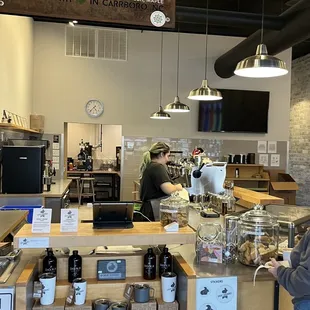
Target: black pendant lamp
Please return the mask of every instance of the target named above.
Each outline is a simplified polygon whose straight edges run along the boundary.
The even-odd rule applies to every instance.
[[[282,76],[288,73],[285,62],[274,56],[268,55],[267,46],[263,42],[264,18],[264,0],[262,0],[262,19],[261,42],[257,47],[256,54],[245,59],[239,62],[234,72],[237,76],[252,78],[266,78]]]
[[[168,104],[165,108],[165,112],[178,113],[185,113],[190,112],[190,110],[189,106],[180,102],[179,95],[179,76],[180,56],[180,34],[178,30],[178,43],[177,62],[177,71],[176,90],[176,96],[174,100],[174,102]]]
[[[163,31],[161,34],[161,55],[160,59],[161,67],[160,86],[159,110],[158,111],[151,114],[150,118],[152,119],[163,120],[167,120],[171,119],[171,116],[163,110],[161,103],[162,103],[162,93],[163,75]]]
[[[207,76],[208,66],[208,25],[209,17],[208,13],[209,5],[209,0],[207,0],[206,5],[206,44],[205,69],[205,78],[202,82],[202,84],[200,88],[195,89],[191,91],[188,97],[188,99],[201,101],[210,101],[221,100],[222,96],[220,92],[216,89],[212,88],[208,86]]]

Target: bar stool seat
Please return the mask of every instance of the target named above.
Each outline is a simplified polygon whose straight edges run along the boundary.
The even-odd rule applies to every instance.
[[[67,177],[67,179],[69,179],[73,181],[73,182],[75,181],[77,189],[77,194],[79,206],[81,205],[81,200],[80,189],[81,183],[80,185],[81,179],[82,178],[77,176],[75,177]]]
[[[82,202],[83,197],[91,197],[93,198],[93,202],[95,202],[95,195],[94,184],[95,178],[91,177],[83,177],[82,176],[81,181],[80,198],[81,204]],[[84,192],[85,186],[84,188],[85,182],[89,184],[89,192]]]

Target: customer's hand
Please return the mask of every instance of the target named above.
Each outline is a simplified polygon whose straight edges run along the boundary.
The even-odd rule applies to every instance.
[[[271,262],[273,267],[269,268],[268,271],[270,273],[276,278],[277,278],[278,268],[282,265],[278,262],[273,258],[272,257]]]
[[[182,185],[181,184],[177,184],[175,185],[176,187],[177,192],[178,191],[182,191],[183,189]]]

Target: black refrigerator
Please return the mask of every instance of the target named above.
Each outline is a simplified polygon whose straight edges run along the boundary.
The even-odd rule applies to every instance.
[[[45,159],[45,146],[3,146],[2,153],[2,193],[7,194],[37,194],[43,192],[43,178]]]

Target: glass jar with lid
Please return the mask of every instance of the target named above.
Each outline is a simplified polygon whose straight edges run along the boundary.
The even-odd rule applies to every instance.
[[[189,202],[181,198],[177,192],[166,199],[163,199],[160,204],[160,221],[163,227],[167,225],[175,222],[179,224],[179,227],[184,227],[188,225],[189,213]]]
[[[264,210],[262,206],[256,205],[254,209],[241,215],[238,225],[238,260],[243,264],[251,266],[258,266],[271,260],[271,258],[277,258],[278,252],[279,226],[276,217]]]

